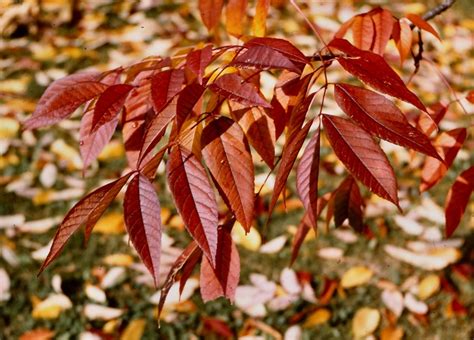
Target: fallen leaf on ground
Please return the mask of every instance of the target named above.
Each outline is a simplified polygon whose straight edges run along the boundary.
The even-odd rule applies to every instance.
[[[352,321],[352,331],[355,338],[358,339],[365,337],[373,333],[377,328],[379,324],[380,320],[380,314],[377,309],[366,307],[358,309]]]
[[[362,285],[368,282],[373,275],[373,271],[368,268],[363,266],[357,266],[351,268],[344,273],[341,280],[341,284],[343,288],[351,288]]]

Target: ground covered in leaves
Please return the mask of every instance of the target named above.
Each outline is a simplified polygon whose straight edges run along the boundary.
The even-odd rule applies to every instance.
[[[294,264],[290,268],[291,246],[303,210],[296,198],[294,184],[290,185],[286,207],[279,205],[269,226],[264,228],[267,216],[262,215],[247,236],[239,226],[234,226],[233,237],[239,248],[242,264],[241,279],[234,304],[222,299],[204,305],[199,295],[199,275],[197,271],[188,282],[180,299],[177,286],[172,288],[162,314],[161,327],[157,327],[156,307],[159,296],[152,279],[130,245],[125,233],[120,200],[100,219],[86,248],[82,234],[76,234],[57,261],[40,276],[36,274],[49,249],[54,230],[73,203],[94,187],[119,175],[125,166],[124,151],[118,138],[113,139],[90,169],[82,173],[82,161],[78,151],[79,114],[53,128],[36,131],[22,131],[19,123],[33,111],[36,101],[51,81],[89,66],[104,71],[152,55],[170,55],[185,47],[208,41],[237,43],[219,31],[212,38],[201,23],[195,3],[183,1],[143,1],[137,2],[83,1],[77,10],[58,0],[43,1],[41,12],[34,1],[7,1],[0,3],[0,114],[0,339],[50,339],[135,339],[221,337],[307,339],[373,338],[392,339],[468,339],[474,337],[474,206],[471,202],[463,222],[452,238],[444,239],[444,198],[457,174],[474,162],[472,133],[446,177],[430,191],[419,195],[417,175],[423,158],[387,143],[383,144],[399,177],[402,213],[389,203],[363,192],[369,198],[366,210],[369,232],[360,235],[345,227],[337,229],[321,220],[320,234],[309,233]],[[474,81],[474,21],[462,14],[474,10],[468,1],[461,1],[447,13],[433,22],[443,38],[442,43],[426,35],[426,58],[412,84],[425,103],[451,103],[443,124],[450,129],[471,124],[474,106],[462,98]],[[275,1],[268,20],[268,34],[288,38],[311,55],[317,42],[298,16],[285,1]],[[163,247],[161,281],[166,277],[167,270],[189,240],[169,196],[161,195],[163,221],[166,226]],[[331,36],[352,14],[371,9],[346,2],[314,2],[304,10]],[[331,152],[327,141],[323,140],[320,194],[328,193],[342,180],[328,174],[343,174],[344,169]],[[431,3],[400,3],[389,8],[395,13],[423,13]],[[268,171],[259,161],[257,183],[263,184]],[[274,177],[270,176],[261,193],[268,199]],[[410,59],[401,71],[406,81],[413,67]],[[332,97],[327,97],[325,110],[337,109]],[[157,185],[166,193],[166,183],[159,179]],[[328,76],[337,79],[348,75],[335,73]],[[164,167],[160,167],[158,178],[164,178]]]

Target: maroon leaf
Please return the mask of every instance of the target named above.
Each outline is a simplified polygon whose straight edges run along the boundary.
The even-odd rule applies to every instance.
[[[212,59],[212,45],[208,45],[201,49],[194,50],[189,53],[186,58],[186,65],[197,78],[198,83],[202,85],[202,80],[205,73],[205,68],[208,66]]]
[[[290,262],[291,266],[294,263],[297,257],[302,244],[303,244],[304,240],[306,237],[311,228],[311,224],[312,222],[308,220],[307,214],[305,214],[302,220],[299,224],[295,235],[293,239],[292,246],[292,254]]]
[[[445,206],[446,234],[449,238],[454,232],[458,226],[463,216],[469,201],[471,195],[474,190],[474,166],[472,166],[464,171],[457,177],[455,182],[449,191],[446,199]]]
[[[439,182],[444,176],[449,168],[452,164],[457,154],[461,148],[466,138],[467,132],[465,128],[456,129],[441,133],[435,140],[435,145],[439,154],[443,156],[444,163],[437,159],[431,157],[427,157],[422,167],[420,191],[425,191],[429,189]]]
[[[176,145],[172,149],[167,166],[167,173],[168,183],[177,208],[189,232],[193,237],[201,248],[212,264],[215,264],[217,245],[217,236],[218,216],[216,200],[205,171],[202,165],[191,152],[186,149]]]
[[[24,121],[24,128],[29,129],[33,129],[54,124],[66,118],[70,115],[82,104],[92,99],[102,93],[108,86],[98,81],[100,74],[96,73],[79,73],[54,81],[43,94],[38,103],[36,108],[31,117]]]
[[[223,5],[223,0],[200,0],[198,5],[202,20],[204,24],[210,32],[219,22]]]
[[[234,337],[234,334],[229,326],[226,322],[217,318],[203,317],[202,319],[205,332],[206,335],[209,335],[209,333],[217,335],[219,338],[230,339]]]
[[[141,164],[140,168],[140,172],[142,173],[151,180],[155,179],[157,169],[162,160],[163,157],[165,153],[168,148],[168,145],[166,145],[151,158],[145,164]]]
[[[182,85],[184,81],[184,72],[180,69],[173,69],[160,72],[151,77],[151,97],[154,109],[156,114],[160,113],[166,106],[170,102],[172,98],[180,92]]]
[[[156,286],[158,285],[161,248],[161,221],[160,212],[161,210],[158,198],[153,185],[144,175],[138,174],[133,178],[129,184],[125,194],[124,205],[124,214],[127,231],[134,246],[140,258],[152,275]]]
[[[255,46],[263,46],[269,48],[283,55],[287,58],[293,62],[307,64],[308,60],[302,52],[288,41],[283,39],[265,37],[263,38],[258,37],[250,40],[246,42],[244,46],[249,48]]]
[[[286,184],[287,179],[292,168],[296,160],[298,153],[301,148],[309,130],[313,121],[313,120],[307,122],[305,126],[300,130],[295,132],[294,135],[289,137],[285,143],[282,153],[281,159],[281,163],[279,167],[276,175],[274,188],[271,200],[269,207],[269,215],[271,215],[280,194],[283,190]]]
[[[343,52],[348,56],[345,56],[336,58],[344,69],[369,85],[382,92],[398,98],[412,104],[418,108],[426,112],[426,108],[416,95],[408,89],[402,80],[380,55],[367,51],[360,50],[352,45],[345,39],[335,39],[328,45]]]
[[[264,45],[255,45],[249,47],[245,52],[238,55],[234,60],[233,64],[244,67],[254,67],[258,69],[272,69],[270,68],[285,69],[291,70],[299,73],[299,68],[288,58],[283,54],[271,48]]]
[[[398,206],[397,185],[395,174],[386,156],[380,147],[366,131],[357,125],[346,119],[339,117],[327,115],[323,115],[323,121],[327,136],[332,147],[335,153],[353,176],[369,188],[369,190],[383,198],[388,200]]]
[[[184,289],[186,283],[191,276],[194,270],[194,269],[201,260],[202,256],[202,252],[200,248],[199,248],[196,243],[197,250],[191,255],[183,266],[181,271],[181,275],[179,279],[179,295],[181,296]]]
[[[317,208],[318,196],[318,183],[319,171],[320,149],[320,129],[319,126],[317,130],[311,138],[300,160],[297,170],[296,181],[298,194],[305,208],[310,223],[313,227],[316,226],[316,219],[318,207]]]
[[[297,104],[293,107],[290,113],[289,119],[287,123],[288,127],[288,131],[287,136],[292,136],[295,132],[300,130],[305,120],[308,111],[314,99],[315,93],[305,96],[306,88],[304,87],[298,98]]]
[[[127,96],[129,92],[133,89],[133,85],[123,84],[117,84],[109,87],[100,95],[96,103],[95,102],[94,113],[91,125],[91,133],[97,131],[100,127],[109,122],[115,119],[122,108],[125,102]]]
[[[370,90],[346,84],[335,84],[335,96],[336,102],[343,111],[371,134],[396,144],[414,149],[430,156],[441,159],[427,136],[409,124],[408,120],[402,112],[390,101],[383,96]]]
[[[147,156],[158,143],[164,134],[166,129],[168,125],[174,118],[176,116],[177,98],[175,98],[159,113],[153,117],[153,118],[147,125],[143,139],[142,150],[139,159],[141,165],[143,159]]]
[[[244,81],[239,75],[234,73],[230,74],[226,74],[222,76],[209,86],[212,91],[225,97],[228,99],[233,100],[247,107],[260,106],[267,108],[271,107],[262,97],[253,85]]]
[[[334,210],[335,226],[339,227],[347,218],[351,227],[358,232],[362,232],[363,228],[363,214],[362,210],[363,206],[363,201],[357,184],[353,177],[351,175],[345,179],[334,193]]]
[[[167,296],[175,280],[178,273],[189,260],[199,254],[201,251],[196,242],[192,241],[183,251],[178,257],[175,261],[171,267],[166,279],[161,289],[159,302],[158,307],[158,318],[159,320]]]
[[[231,209],[234,213],[237,219],[248,233],[253,223],[254,199],[254,168],[249,146],[244,134],[239,125],[232,120],[226,117],[222,117],[209,123],[204,129],[202,133],[201,140],[202,154],[205,162],[215,180],[224,194]]]
[[[200,283],[201,295],[205,303],[221,296],[227,297],[232,303],[234,301],[235,293],[239,280],[240,274],[240,260],[237,248],[233,242],[230,234],[226,229],[221,227],[218,233],[218,243],[215,268],[214,269],[207,257],[203,257],[201,262]]]
[[[71,236],[81,225],[86,224],[86,229],[85,233],[87,241],[95,224],[109,205],[110,205],[116,196],[127,181],[131,174],[130,173],[106,185],[95,190],[80,200],[67,214],[58,229],[54,237],[52,245],[47,257],[41,267],[39,273],[43,271],[60,253]]]
[[[275,127],[273,121],[270,119],[262,108],[256,107],[249,109],[237,109],[231,105],[232,110],[231,112],[232,116],[239,124],[242,128],[249,142],[255,149],[269,167],[273,169],[275,154],[274,150],[275,146]]]
[[[130,168],[136,169],[141,150],[142,150],[143,138],[145,131],[145,119],[155,115],[152,107],[151,92],[151,84],[150,77],[153,72],[141,72],[135,82],[139,85],[132,90],[126,101],[122,125],[122,131],[125,149],[128,162]]]
[[[81,156],[83,160],[84,168],[85,169],[95,160],[102,150],[112,137],[118,123],[118,118],[115,118],[101,126],[94,132],[90,134],[94,110],[95,102],[91,102],[86,109],[81,121],[80,132],[80,142],[79,144]]]
[[[176,112],[177,110],[177,129],[180,129],[182,125],[193,111],[194,108],[202,97],[205,90],[205,87],[195,82],[183,88],[178,98]]]

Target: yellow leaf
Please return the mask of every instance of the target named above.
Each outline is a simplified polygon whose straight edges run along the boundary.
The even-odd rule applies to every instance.
[[[104,263],[111,266],[125,266],[125,267],[130,265],[133,263],[133,259],[130,255],[126,254],[111,254],[113,255],[109,255],[104,258]]]
[[[429,251],[429,255],[434,256],[441,258],[445,260],[449,263],[454,263],[458,261],[460,259],[461,255],[460,251],[458,249],[451,247],[447,247],[445,248],[435,248]]]
[[[27,89],[29,81],[30,81],[30,76],[26,75],[24,75],[19,78],[15,79],[11,79],[5,80],[0,82],[0,93],[2,92],[20,94],[24,94]]]
[[[344,273],[341,280],[341,284],[343,288],[350,288],[365,284],[370,280],[373,274],[372,270],[366,267],[362,266],[357,266],[350,269]]]
[[[240,223],[236,222],[232,231],[232,237],[235,243],[249,250],[253,251],[257,251],[260,247],[262,241],[259,232],[253,227],[251,227],[250,232],[246,234],[244,229]]]
[[[120,340],[140,340],[142,337],[146,323],[145,319],[136,319],[132,321],[131,321],[126,328],[122,334],[120,338]]]
[[[32,58],[38,61],[46,61],[55,60],[57,53],[56,49],[52,46],[52,45],[43,43],[41,44],[36,44],[31,47],[31,49],[33,54]]]
[[[172,217],[167,224],[168,226],[176,228],[180,230],[183,230],[185,226],[183,221],[180,215],[177,214]]]
[[[315,326],[323,324],[330,320],[331,316],[331,312],[325,308],[321,308],[312,313],[306,320],[303,325],[303,327],[308,328],[315,327]]]
[[[268,13],[268,12],[270,5],[270,0],[257,0],[256,9],[256,13],[252,23],[252,29],[253,35],[257,37],[261,37],[265,36],[266,30],[266,20]]]
[[[73,170],[81,170],[83,167],[83,163],[81,158],[77,150],[69,145],[64,142],[66,141],[59,139],[51,144],[51,152],[57,156],[60,160],[66,162],[68,169]]]
[[[20,125],[18,121],[14,119],[5,117],[0,117],[0,139],[8,139],[16,137],[17,134],[19,130]]]
[[[376,330],[379,324],[380,320],[380,314],[378,310],[372,308],[365,307],[358,309],[352,321],[352,331],[355,338],[358,339],[362,338],[371,334]]]
[[[423,300],[427,299],[439,291],[440,287],[440,279],[437,275],[433,274],[431,274],[423,278],[419,284],[418,291],[418,297]]]
[[[33,204],[37,206],[46,204],[50,202],[54,194],[54,191],[52,190],[44,190],[46,191],[41,191],[36,194],[33,198],[32,200]]]
[[[41,318],[42,319],[55,319],[60,316],[61,310],[62,310],[60,306],[50,306],[42,308],[34,309],[32,313],[33,318],[37,319]]]
[[[391,326],[387,326],[389,327],[384,328],[381,333],[381,340],[400,340],[403,338],[404,332],[403,328],[399,327]]]
[[[125,153],[124,147],[122,143],[118,140],[114,140],[112,141],[106,145],[97,158],[101,161],[105,161],[113,159],[117,159],[123,157]]]
[[[53,294],[44,300],[34,306],[32,313],[33,318],[38,319],[38,318],[45,319],[56,319],[60,314],[64,310],[71,308],[72,304],[70,300],[65,295],[61,294]]]
[[[93,230],[94,233],[111,234],[120,234],[125,232],[123,215],[118,212],[112,212],[105,215],[99,219],[95,226]]]
[[[160,212],[161,220],[164,223],[166,223],[171,216],[171,212],[170,209],[166,208],[167,207],[162,207]]]
[[[109,334],[115,333],[115,332],[118,327],[120,323],[120,320],[116,319],[112,319],[114,320],[107,321],[104,325],[102,329],[104,333]]]

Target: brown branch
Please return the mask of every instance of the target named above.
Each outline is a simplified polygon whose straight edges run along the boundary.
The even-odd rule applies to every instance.
[[[422,18],[426,21],[430,20],[439,15],[451,7],[457,1],[455,0],[444,0],[441,4],[430,10],[423,15]]]

